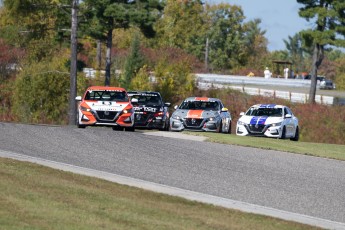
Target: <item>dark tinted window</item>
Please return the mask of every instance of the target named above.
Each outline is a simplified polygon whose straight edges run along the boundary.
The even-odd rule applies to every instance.
[[[85,96],[85,100],[104,101],[113,101],[124,102],[129,101],[127,94],[123,91],[87,91],[86,95]]]
[[[281,117],[282,115],[282,108],[262,108],[252,107],[247,111],[246,115],[251,116],[264,116]]]
[[[155,106],[160,106],[162,105],[162,101],[160,95],[158,94],[133,94],[135,95],[130,95],[131,99],[136,98],[138,100],[138,104],[140,105]]]
[[[220,104],[216,101],[184,101],[180,106],[179,108],[181,109],[198,110],[209,110],[216,111],[220,110]]]

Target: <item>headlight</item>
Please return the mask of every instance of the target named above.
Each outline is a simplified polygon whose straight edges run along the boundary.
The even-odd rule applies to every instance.
[[[181,117],[177,115],[173,115],[172,118],[177,120],[181,120]]]
[[[240,125],[245,125],[245,123],[241,121],[238,121],[237,124]]]
[[[279,123],[274,123],[270,125],[273,127],[281,126],[282,123],[280,121]]]
[[[133,111],[132,107],[131,109],[125,109],[123,110],[123,114],[132,113]]]
[[[132,110],[134,110],[132,106],[131,105],[128,105],[122,110],[122,114],[133,113],[134,111]]]
[[[211,117],[207,119],[210,121],[215,121],[215,117]]]
[[[80,109],[83,111],[90,112],[91,110],[92,109],[82,106],[80,106]]]

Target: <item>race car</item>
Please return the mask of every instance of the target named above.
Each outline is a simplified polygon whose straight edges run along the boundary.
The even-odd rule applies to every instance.
[[[135,127],[139,128],[154,129],[158,129],[162,131],[164,130],[168,130],[169,126],[169,122],[170,116],[168,109],[171,103],[164,103],[162,98],[159,92],[145,91],[129,91],[128,95],[131,99],[132,104],[134,107],[135,114],[134,118],[135,122]]]
[[[252,106],[248,109],[246,113],[242,112],[240,113],[241,117],[238,119],[236,130],[236,134],[242,136],[262,136],[282,139],[289,138],[294,141],[298,141],[299,137],[299,126],[298,119],[287,106],[282,105],[270,104],[258,104]]]
[[[77,122],[77,128],[84,128],[87,126],[111,126],[115,130],[135,131],[134,118],[134,110],[126,91],[124,88],[103,86],[90,86],[86,91],[82,97],[77,95],[76,100],[80,102],[78,107]]]
[[[175,106],[175,110],[172,115],[170,121],[170,131],[181,131],[185,130],[200,131],[207,131],[223,133],[231,133],[231,115],[227,108],[226,109],[220,99],[215,98],[201,97],[189,97],[184,100],[179,106]]]

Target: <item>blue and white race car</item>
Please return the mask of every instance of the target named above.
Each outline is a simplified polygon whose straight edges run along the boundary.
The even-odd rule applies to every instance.
[[[240,113],[241,117],[238,119],[236,130],[236,134],[242,136],[263,136],[282,139],[289,138],[294,141],[298,141],[299,137],[299,128],[298,119],[287,106],[282,105],[268,104],[258,104],[252,106],[248,109],[246,113],[242,112]]]

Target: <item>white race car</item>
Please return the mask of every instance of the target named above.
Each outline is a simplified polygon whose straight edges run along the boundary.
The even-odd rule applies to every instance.
[[[294,141],[298,141],[299,137],[299,128],[298,119],[287,106],[282,105],[268,104],[258,104],[249,108],[246,113],[242,112],[240,113],[241,117],[238,119],[236,130],[236,134],[242,136],[263,136],[282,139],[289,138]]]

